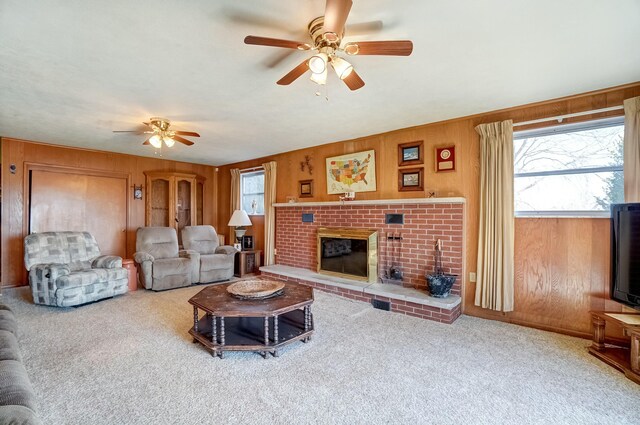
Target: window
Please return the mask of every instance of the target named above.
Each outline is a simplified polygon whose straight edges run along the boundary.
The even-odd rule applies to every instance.
[[[242,209],[250,215],[264,215],[264,171],[260,171],[250,172],[241,174],[241,201]]]
[[[564,215],[569,216],[609,216],[609,204],[623,202],[623,142],[624,126],[622,117],[514,133],[514,191],[516,216]]]

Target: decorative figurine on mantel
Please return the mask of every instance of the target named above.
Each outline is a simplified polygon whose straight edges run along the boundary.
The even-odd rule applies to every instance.
[[[442,243],[440,239],[437,239],[435,246],[435,269],[433,274],[427,274],[426,277],[428,285],[428,289],[432,296],[438,298],[444,298],[449,296],[452,287],[456,280],[457,275],[449,274],[444,274],[442,266]]]

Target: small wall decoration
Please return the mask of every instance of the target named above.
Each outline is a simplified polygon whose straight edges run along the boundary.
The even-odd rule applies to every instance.
[[[398,177],[398,191],[423,191],[423,168],[416,168],[414,169],[403,169],[399,170]]]
[[[374,149],[367,151],[326,158],[327,190],[328,194],[342,194],[346,192],[364,192],[376,190],[376,176],[375,153]]]
[[[305,160],[300,162],[300,168],[303,173],[305,171],[305,167],[308,171],[310,176],[311,174],[312,176],[313,167],[311,163],[311,158],[309,155],[305,155]]]
[[[299,183],[299,196],[300,198],[304,198],[313,197],[313,180],[300,180]]]
[[[446,147],[436,148],[436,172],[447,171],[455,171],[455,146],[450,146]]]
[[[143,185],[138,186],[134,185],[133,190],[134,199],[138,200],[142,200],[143,195],[142,186]]]
[[[423,141],[416,141],[398,145],[398,165],[402,167],[402,166],[406,166],[423,164]]]

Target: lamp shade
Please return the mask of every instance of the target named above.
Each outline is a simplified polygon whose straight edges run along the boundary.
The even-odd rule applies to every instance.
[[[175,142],[175,140],[169,137],[165,136],[164,138],[163,136],[163,140],[167,147],[170,147],[174,146]]]
[[[315,74],[320,74],[324,72],[327,68],[328,56],[326,53],[321,52],[311,57],[308,63],[309,69]]]
[[[353,67],[350,63],[343,59],[336,56],[331,59],[331,64],[339,78],[343,80],[353,71]]]
[[[228,221],[228,226],[236,227],[241,226],[251,226],[252,224],[249,217],[245,211],[241,209],[235,210],[229,222]]]
[[[154,147],[159,149],[162,145],[162,140],[160,136],[156,134],[157,135],[153,135],[149,140],[150,144]]]

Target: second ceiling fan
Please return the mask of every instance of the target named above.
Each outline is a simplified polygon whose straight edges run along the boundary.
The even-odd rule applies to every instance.
[[[244,39],[245,44],[268,46],[293,49],[304,51],[313,50],[315,54],[301,63],[276,83],[280,85],[289,85],[308,71],[312,72],[311,80],[320,85],[326,84],[329,65],[333,68],[339,78],[353,91],[362,88],[365,84],[349,62],[339,56],[338,52],[343,52],[347,55],[380,55],[409,56],[413,49],[413,44],[410,40],[349,42],[342,44],[345,24],[352,5],[352,0],[326,0],[325,15],[312,20],[308,26],[311,43],[254,36],[248,36]]]

